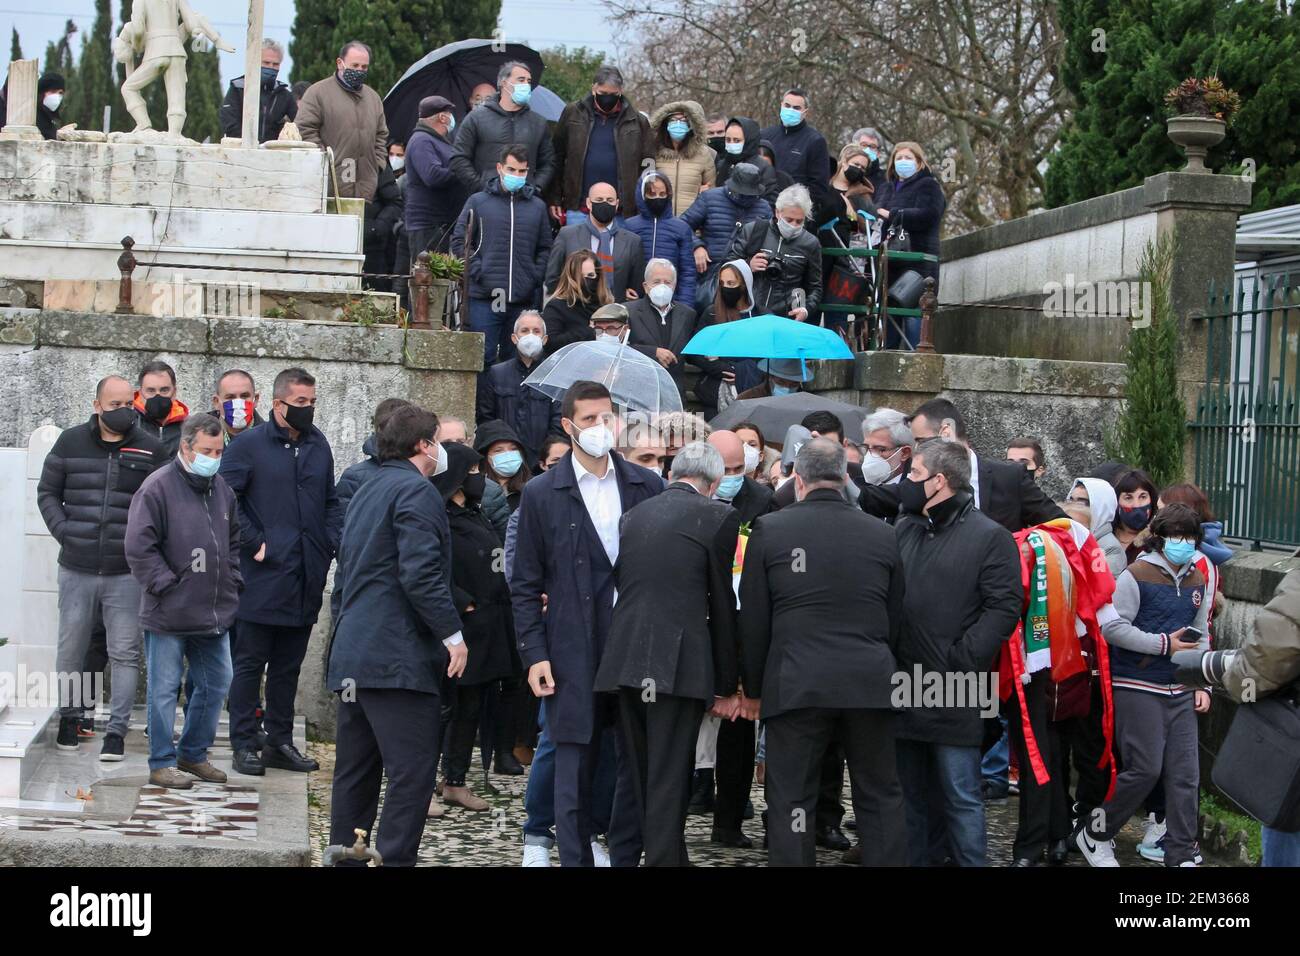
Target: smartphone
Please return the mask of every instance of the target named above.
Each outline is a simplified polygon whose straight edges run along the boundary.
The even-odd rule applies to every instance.
[[[1201,639],[1203,632],[1198,628],[1190,626],[1185,629],[1184,635],[1179,639],[1185,642],[1197,642]]]

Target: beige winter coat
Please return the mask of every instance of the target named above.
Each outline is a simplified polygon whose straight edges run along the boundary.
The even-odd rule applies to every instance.
[[[674,101],[659,107],[651,116],[651,130],[656,146],[655,160],[657,169],[668,177],[672,185],[672,215],[680,215],[695,201],[703,186],[715,186],[716,153],[707,143],[706,123],[703,107],[696,101]],[[668,116],[680,111],[687,115],[692,130],[680,145],[681,149],[675,148],[666,128]]]
[[[388,133],[382,100],[377,92],[364,84],[357,93],[346,89],[334,74],[310,86],[299,104],[296,122],[304,141],[333,149],[340,195],[345,198],[362,198],[369,201],[374,199],[380,165],[387,163]],[[333,194],[334,187],[332,179],[328,191]]]
[[[1258,614],[1252,630],[1227,668],[1223,680],[1224,687],[1235,700],[1241,701],[1248,695],[1253,702],[1300,678],[1300,570],[1292,570],[1282,580],[1272,599]]]

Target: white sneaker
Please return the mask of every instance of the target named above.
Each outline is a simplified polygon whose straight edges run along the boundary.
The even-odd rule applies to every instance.
[[[1188,867],[1197,868],[1198,864],[1193,861],[1185,861],[1178,865],[1181,867]]]
[[[523,850],[522,867],[551,867],[550,848],[541,845],[531,844],[525,844]]]
[[[1165,822],[1157,822],[1155,813],[1148,814],[1145,826],[1144,836],[1139,846],[1145,846],[1152,847],[1158,844],[1165,834],[1167,829]]]
[[[1116,867],[1120,866],[1114,855],[1114,841],[1096,841],[1091,837],[1086,828],[1079,831],[1075,838],[1076,843],[1090,866],[1097,867]]]
[[[597,840],[591,839],[591,846],[595,867],[611,867],[610,858],[607,851],[603,848]]]

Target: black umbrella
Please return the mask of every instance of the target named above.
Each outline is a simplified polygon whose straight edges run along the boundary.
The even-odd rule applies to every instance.
[[[799,392],[788,395],[735,401],[709,422],[713,430],[729,430],[741,422],[748,421],[758,426],[770,444],[779,444],[790,426],[799,424],[806,415],[816,411],[828,411],[837,415],[843,423],[846,437],[855,442],[861,440],[862,423],[867,413],[865,409],[808,392]]]
[[[484,83],[495,85],[500,67],[508,61],[517,60],[529,67],[534,85],[539,85],[544,68],[540,55],[525,44],[505,43],[491,39],[468,39],[441,46],[410,66],[385,97],[383,104],[391,140],[404,143],[413,130],[418,119],[418,103],[427,96],[440,95],[453,102],[458,123],[468,114],[470,96],[475,86]]]

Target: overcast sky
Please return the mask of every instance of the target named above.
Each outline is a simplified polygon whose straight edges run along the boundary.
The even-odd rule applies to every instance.
[[[599,0],[503,0],[500,24],[507,39],[539,48],[567,45],[571,48],[581,46],[616,53],[612,28],[604,16],[605,5]],[[60,37],[65,21],[71,18],[83,33],[93,26],[95,0],[45,0],[51,10],[33,11],[23,8],[34,6],[29,0],[0,0],[0,41],[5,44],[2,55],[7,59],[12,28],[17,27],[25,58],[43,59],[46,43]],[[221,54],[222,83],[243,73],[243,45],[246,26],[247,4],[238,0],[190,0],[193,7],[210,19],[226,40],[237,48],[235,54]],[[265,0],[265,34],[288,47],[295,8],[294,0]],[[115,29],[120,18],[120,2],[114,0]],[[73,38],[74,60],[80,51],[80,36]],[[281,75],[287,77],[290,65],[287,57]]]

